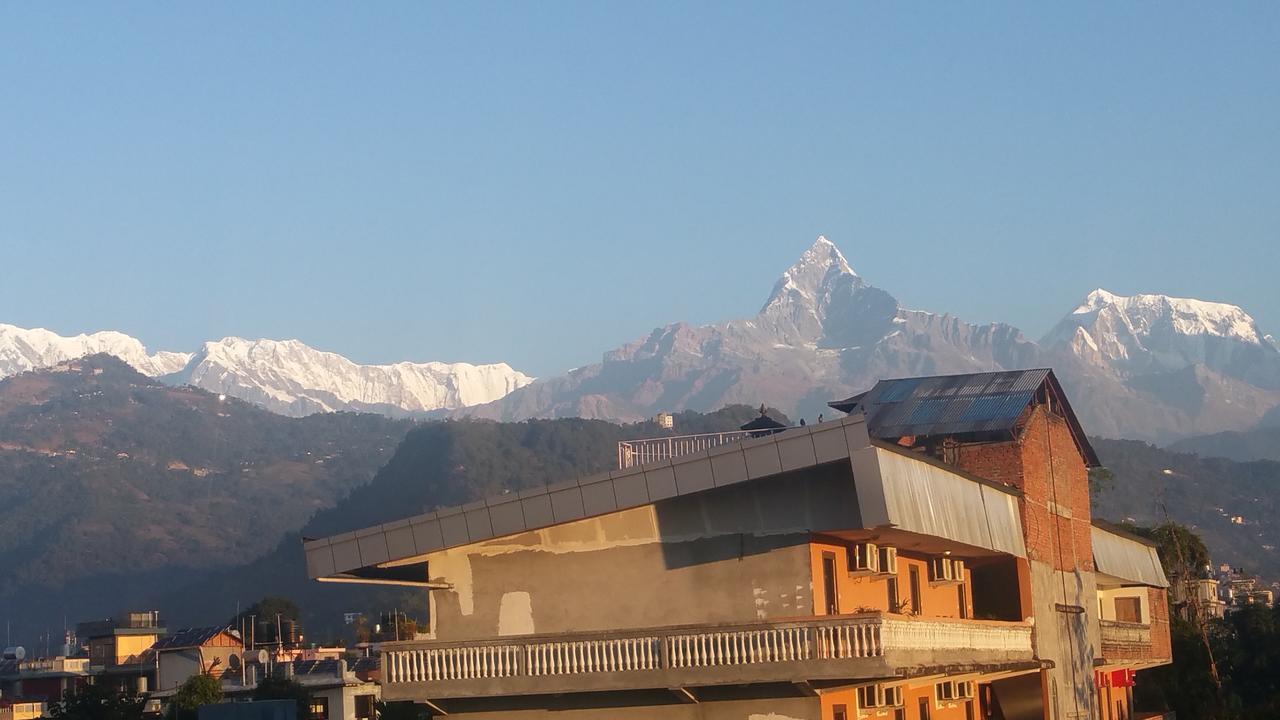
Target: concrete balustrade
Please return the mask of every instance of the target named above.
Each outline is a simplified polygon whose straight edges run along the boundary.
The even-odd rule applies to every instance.
[[[436,697],[463,696],[494,683],[515,683],[508,691],[550,692],[635,687],[667,687],[684,677],[705,682],[750,676],[789,678],[815,673],[825,676],[857,675],[863,671],[874,677],[898,662],[917,666],[935,659],[952,663],[967,658],[985,662],[1024,662],[1032,659],[1030,626],[1022,623],[916,618],[872,613],[737,626],[688,627],[628,632],[540,636],[454,643],[414,642],[388,643],[382,646],[384,692],[397,697],[397,686]]]

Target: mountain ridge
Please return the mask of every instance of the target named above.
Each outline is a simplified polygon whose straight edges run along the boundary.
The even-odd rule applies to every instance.
[[[504,363],[485,364],[429,362],[420,363],[358,364],[339,354],[315,349],[298,340],[247,339],[231,336],[205,343],[194,353],[159,351],[151,354],[138,339],[112,330],[65,337],[43,328],[27,329],[0,323],[0,379],[98,353],[106,353],[119,358],[143,374],[173,384],[185,384],[247,400],[280,414],[297,417],[314,413],[342,411],[373,412],[394,417],[414,417],[434,410],[451,409],[491,401],[534,380]]]
[[[709,410],[724,404],[768,402],[803,418],[827,412],[826,401],[865,390],[882,378],[1051,366],[1057,369],[1077,402],[1086,425],[1101,435],[1163,442],[1204,433],[1248,428],[1280,401],[1280,352],[1243,309],[1231,305],[1157,295],[1120,296],[1098,288],[1037,343],[1008,323],[971,324],[953,315],[904,308],[893,295],[860,277],[832,242],[820,235],[795,264],[784,270],[756,316],[703,325],[673,322],[603,354],[600,362],[530,384],[492,402],[457,410],[450,414],[510,421],[534,417],[581,417],[635,421],[664,410]]]

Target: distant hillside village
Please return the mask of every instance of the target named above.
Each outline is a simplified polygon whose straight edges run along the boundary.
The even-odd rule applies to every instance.
[[[380,696],[378,658],[372,652],[373,643],[395,639],[397,633],[412,633],[412,622],[403,616],[390,614],[361,634],[367,639],[350,647],[329,647],[306,642],[295,619],[283,617],[259,617],[248,611],[231,624],[167,630],[158,611],[127,612],[116,618],[77,623],[56,649],[30,656],[22,647],[7,647],[0,662],[0,720],[27,720],[33,718],[69,716],[59,701],[94,688],[137,703],[138,715],[173,717],[185,708],[172,707],[194,677],[213,679],[224,703],[262,700],[273,694],[300,701],[296,717],[311,720],[373,720]],[[350,622],[367,628],[364,616],[352,616]]]

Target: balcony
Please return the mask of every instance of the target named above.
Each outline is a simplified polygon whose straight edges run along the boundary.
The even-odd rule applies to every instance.
[[[1102,656],[1105,660],[1123,659],[1144,659],[1152,656],[1151,635],[1151,628],[1149,624],[1104,620],[1100,620]]]
[[[678,688],[690,686],[891,677],[901,668],[1007,667],[1032,662],[1031,627],[1023,623],[930,619],[869,613],[747,625],[668,628],[618,632],[516,637],[474,642],[405,642],[381,644],[385,700],[424,700],[620,690]]]
[[[699,434],[625,441],[618,442],[618,469],[624,469],[659,461],[684,456],[746,439],[753,436],[753,431],[731,431],[727,432]]]

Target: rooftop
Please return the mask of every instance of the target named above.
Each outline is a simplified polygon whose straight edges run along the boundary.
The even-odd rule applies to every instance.
[[[861,412],[866,416],[870,436],[893,442],[903,437],[952,437],[981,440],[1010,439],[1015,436],[1024,412],[1038,400],[1054,406],[1067,421],[1087,465],[1096,468],[1100,463],[1052,370],[1042,368],[1024,370],[882,380],[868,391],[828,405],[849,414]]]

